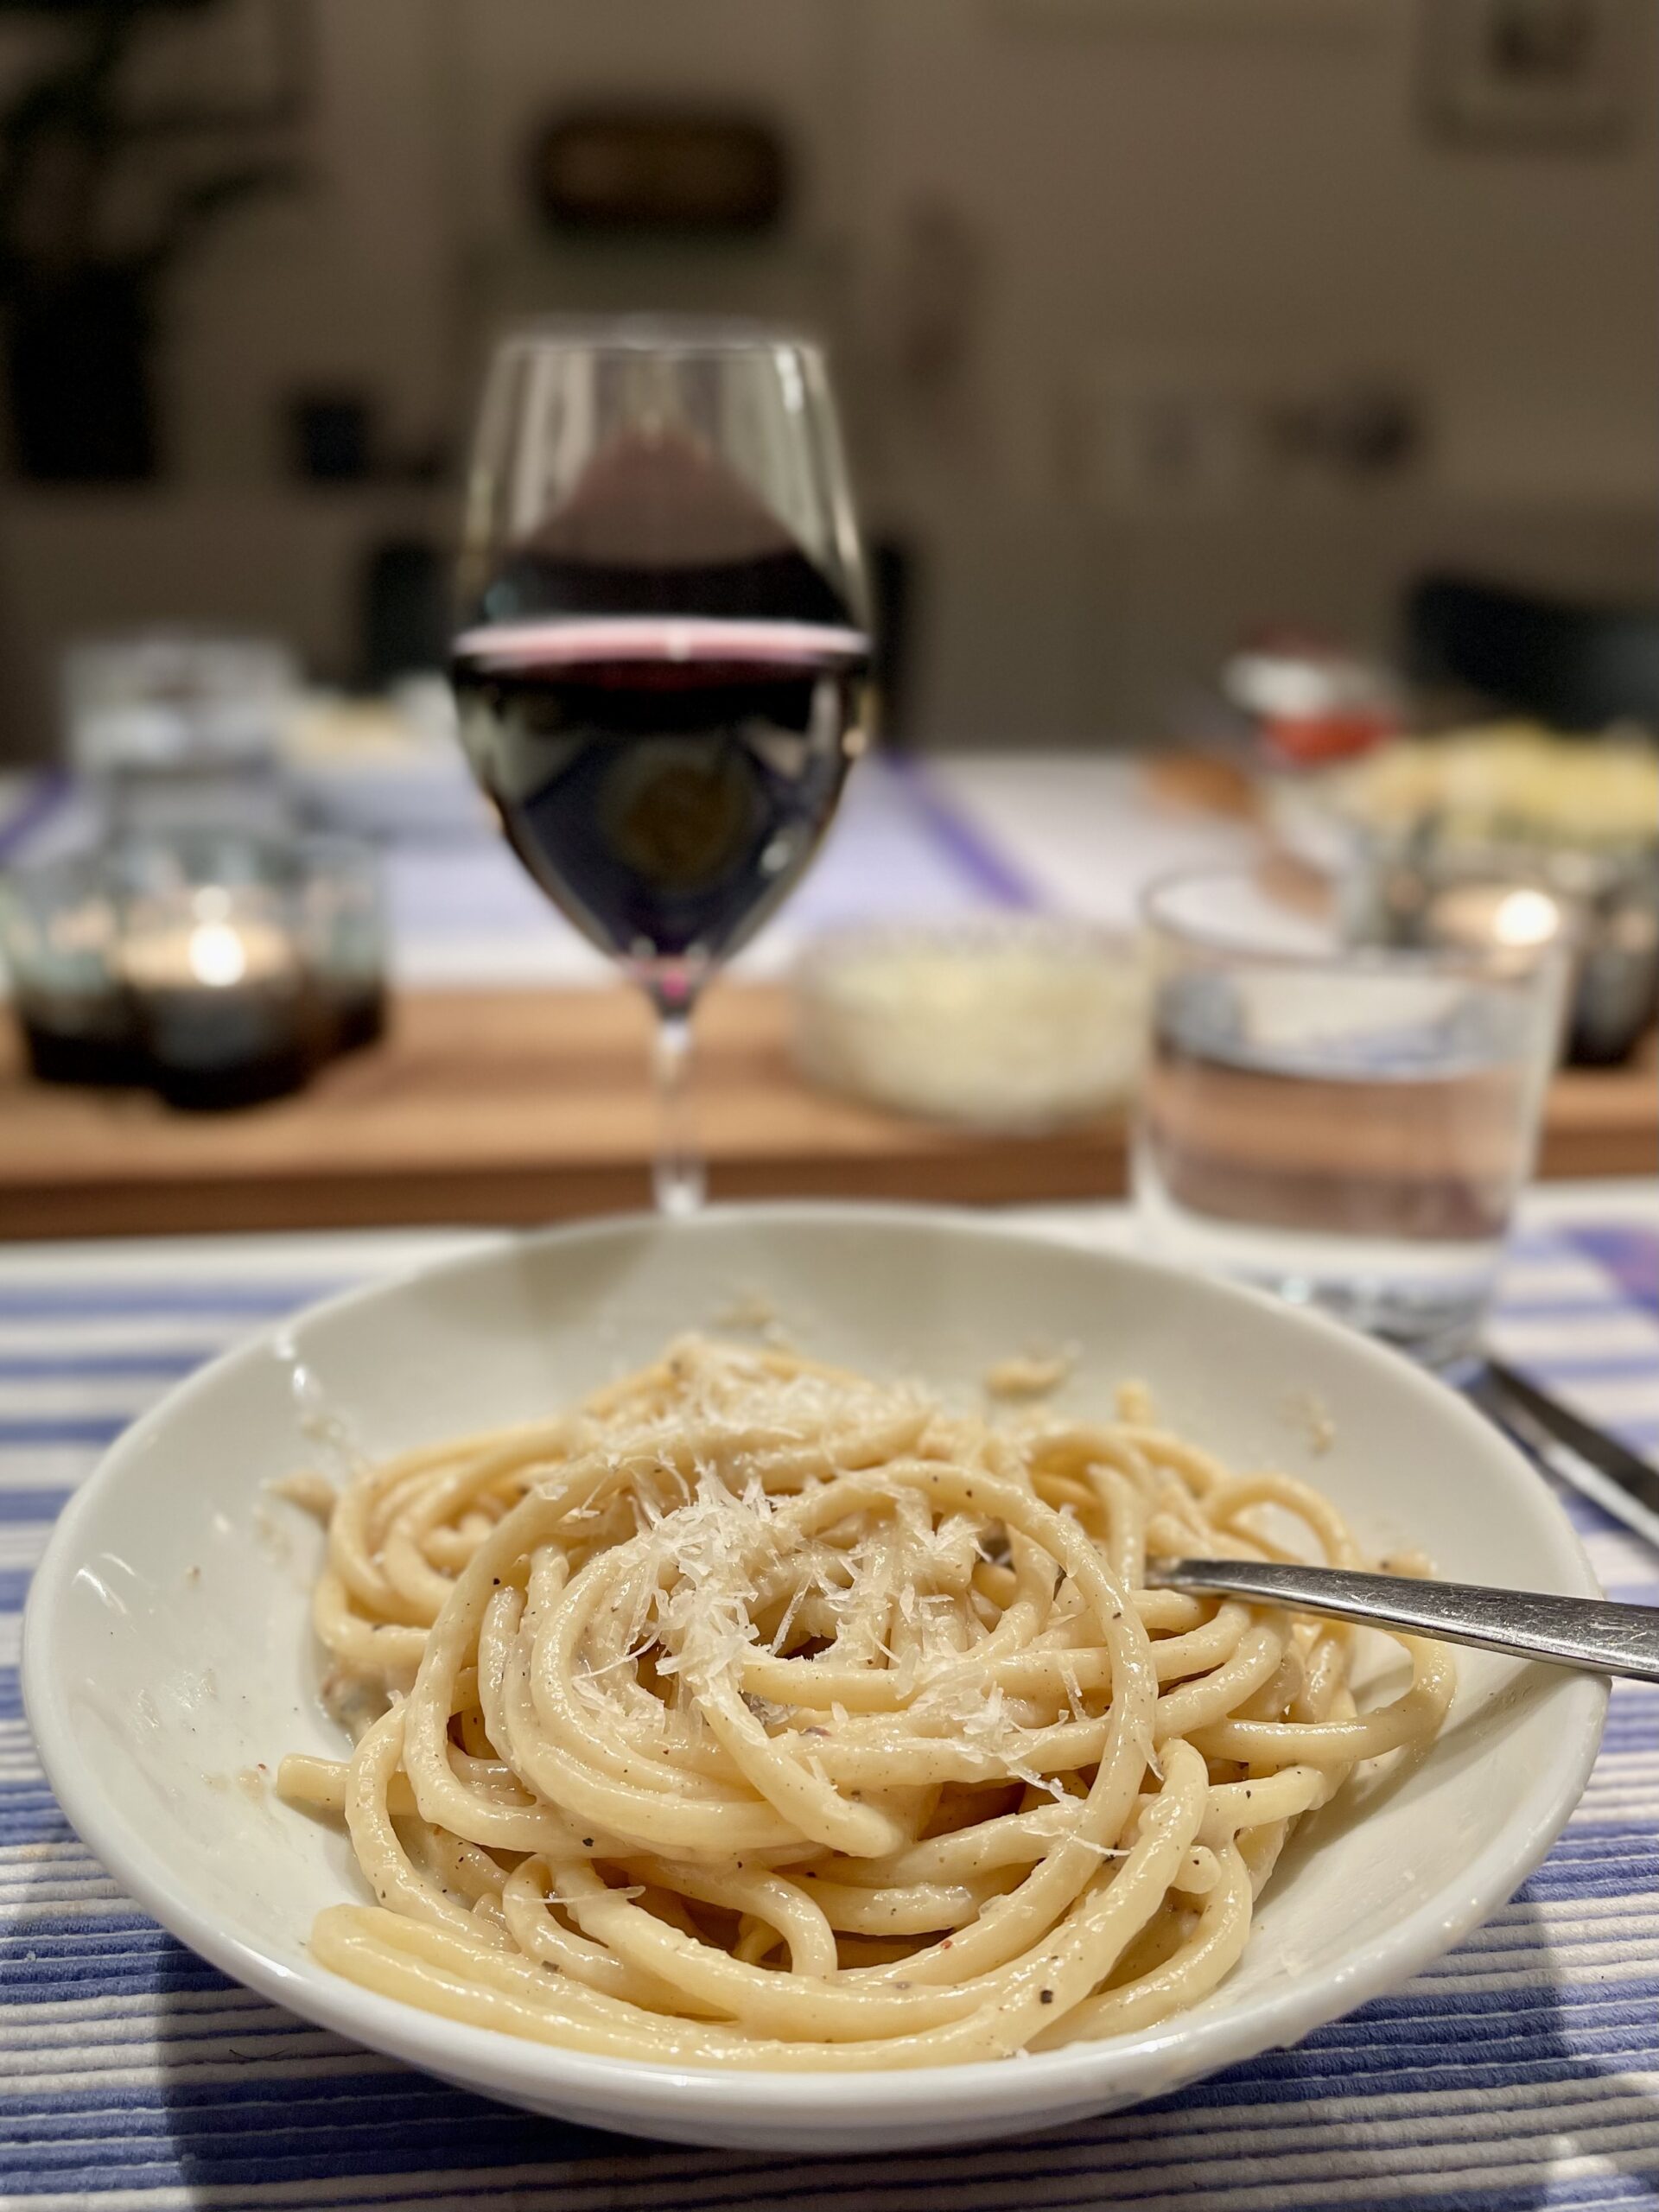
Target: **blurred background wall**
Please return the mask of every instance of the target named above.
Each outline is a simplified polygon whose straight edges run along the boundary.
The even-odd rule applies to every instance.
[[[1243,630],[1267,621],[1320,626],[1367,646],[1389,644],[1410,580],[1452,566],[1592,598],[1651,598],[1659,488],[1659,92],[1652,0],[225,0],[156,11],[134,66],[153,98],[255,102],[239,141],[297,170],[297,182],[225,209],[157,292],[156,474],[124,484],[26,482],[0,484],[0,760],[47,753],[56,741],[55,658],[68,636],[181,614],[287,634],[325,681],[362,677],[365,569],[378,547],[447,542],[475,372],[491,330],[529,311],[642,306],[756,310],[820,325],[834,343],[868,522],[906,556],[906,735],[926,745],[1134,742],[1158,735]],[[606,234],[549,225],[529,182],[548,125],[594,108],[743,113],[776,133],[791,181],[781,219],[753,236]],[[0,6],[0,102],[17,99],[65,28],[49,10]],[[1560,67],[1571,38],[1593,41],[1593,69]]]

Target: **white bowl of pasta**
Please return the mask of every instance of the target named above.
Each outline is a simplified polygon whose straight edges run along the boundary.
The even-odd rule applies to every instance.
[[[129,1431],[64,1514],[31,1595],[23,1653],[27,1705],[51,1779],[73,1823],[125,1887],[179,1937],[241,1980],[329,2028],[506,2101],[632,2133],[709,2144],[855,2151],[1014,2134],[1134,2102],[1305,2033],[1416,1974],[1508,1897],[1566,1821],[1594,1756],[1606,1700],[1600,1682],[1473,1652],[1449,1655],[1145,1586],[1146,1554],[1246,1548],[1389,1560],[1420,1550],[1447,1575],[1592,1595],[1590,1567],[1547,1489],[1500,1437],[1445,1388],[1358,1338],[1249,1294],[958,1214],[793,1205],[714,1211],[690,1224],[631,1220],[484,1244],[439,1268],[330,1301],[207,1368]]]

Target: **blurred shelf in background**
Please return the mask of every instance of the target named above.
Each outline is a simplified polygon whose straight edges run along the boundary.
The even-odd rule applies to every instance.
[[[454,505],[449,492],[393,481],[200,489],[174,487],[56,489],[7,486],[0,516],[0,764],[54,758],[61,745],[59,669],[64,648],[80,637],[159,624],[281,636],[315,679],[337,683],[359,678],[365,653],[365,603],[372,565],[383,547],[415,542],[447,548],[454,531]]]
[[[1384,657],[1396,646],[1403,596],[1428,571],[1481,575],[1552,595],[1619,604],[1650,595],[1654,524],[1644,467],[1621,459],[1628,496],[1605,487],[1421,482],[1378,486],[1363,496],[1260,496],[1216,509],[1199,501],[1116,508],[1081,460],[1062,499],[1025,501],[989,490],[898,489],[871,505],[872,532],[908,549],[913,607],[906,652],[906,740],[927,751],[1089,748],[1162,734],[1243,634],[1281,618]],[[281,636],[315,680],[331,685],[382,679],[370,609],[376,561],[417,547],[448,559],[459,509],[450,489],[378,481],[297,486],[55,490],[7,485],[0,505],[0,766],[52,759],[60,743],[60,657],[75,638],[188,616],[195,626]]]

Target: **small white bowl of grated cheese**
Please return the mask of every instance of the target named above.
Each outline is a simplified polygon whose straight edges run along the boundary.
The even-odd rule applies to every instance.
[[[798,1063],[810,1081],[889,1110],[963,1126],[1031,1132],[1086,1118],[1126,1100],[1137,1075],[1146,1007],[1141,958],[1134,941],[1061,918],[999,916],[933,926],[888,925],[848,930],[818,938],[803,955],[795,975],[795,1047]]]

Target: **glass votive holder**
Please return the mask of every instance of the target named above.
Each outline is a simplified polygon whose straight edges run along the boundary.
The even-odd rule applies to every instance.
[[[378,855],[369,846],[348,837],[315,836],[302,839],[295,849],[295,879],[303,952],[315,983],[328,1051],[348,1052],[379,1039],[386,1022],[387,930],[382,873]]]
[[[1353,928],[1408,945],[1480,942],[1513,928],[1516,918],[1550,905],[1560,912],[1573,954],[1566,1058],[1576,1065],[1613,1065],[1627,1061],[1659,1012],[1659,850],[1650,845],[1598,852],[1518,847],[1447,848],[1426,840],[1385,856],[1365,856],[1345,887],[1344,902]]]
[[[82,855],[9,872],[0,881],[0,946],[32,1073],[42,1082],[122,1086],[141,1080],[130,1013],[118,960],[119,907],[107,869],[99,855]]]
[[[293,894],[276,883],[186,881],[133,891],[125,902],[119,956],[146,1080],[168,1103],[188,1109],[212,1110],[259,1103],[296,1090],[306,1081],[319,1055],[319,1010],[304,957]]]

